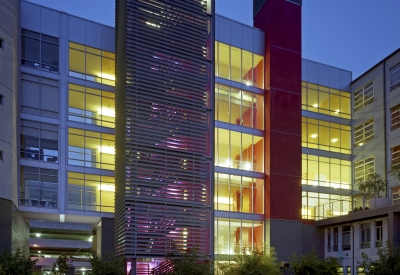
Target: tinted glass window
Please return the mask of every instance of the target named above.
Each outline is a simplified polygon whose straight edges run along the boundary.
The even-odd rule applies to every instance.
[[[40,47],[39,40],[34,39],[27,37],[22,37],[21,50],[21,54],[23,59],[26,59],[32,61],[40,62]]]

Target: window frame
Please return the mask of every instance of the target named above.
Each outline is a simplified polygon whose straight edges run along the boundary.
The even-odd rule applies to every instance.
[[[400,63],[397,64],[391,68],[390,69],[389,73],[390,77],[390,91],[392,91],[399,87],[400,87]],[[393,79],[396,79],[394,78],[399,78],[396,82],[392,83]]]
[[[3,151],[0,150],[0,162],[3,162],[4,160],[4,156]]]
[[[342,226],[342,251],[352,250],[351,249],[351,226],[349,225],[345,225],[347,226]],[[349,241],[348,243],[344,243],[344,236],[345,234],[349,236]],[[345,230],[346,228],[346,232]]]
[[[4,41],[0,36],[0,49],[3,49],[4,47]]]
[[[370,223],[366,222],[368,223],[360,223],[360,247],[361,249],[365,249],[370,248],[371,240],[371,227]],[[366,227],[363,227],[364,226]]]
[[[3,107],[4,103],[4,97],[1,93],[0,96],[0,105],[2,105]]]
[[[356,148],[366,144],[367,143],[375,139],[374,130],[374,120],[375,119],[371,118],[359,124],[354,127],[354,137],[353,135],[354,148]]]
[[[395,106],[391,108],[390,107],[391,119],[391,131],[393,131],[399,128],[400,128],[400,104]],[[394,117],[394,115],[396,112],[396,117]],[[394,121],[394,120],[396,120],[395,124]]]
[[[353,108],[354,112],[356,112],[373,103],[374,101],[374,81],[372,80],[362,87],[354,92],[354,103]]]
[[[359,182],[365,181],[367,177],[375,172],[375,161],[374,156],[370,157],[369,157],[356,162],[354,162],[354,183],[356,184]],[[362,175],[357,177],[357,168],[362,168]],[[371,168],[365,166],[372,163],[373,170],[371,171],[367,171]]]
[[[376,247],[382,247],[383,239],[383,221],[381,220],[377,220],[376,222],[375,220],[375,224],[376,242]],[[377,224],[380,223],[380,225]]]

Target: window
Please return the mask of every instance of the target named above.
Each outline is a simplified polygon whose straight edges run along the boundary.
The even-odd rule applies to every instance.
[[[351,117],[351,93],[337,90],[323,86],[319,86],[315,84],[304,82],[302,82],[302,109],[306,110],[343,118],[350,119]]]
[[[356,183],[365,181],[369,175],[375,172],[374,167],[374,157],[369,157],[369,158],[356,162],[354,166],[355,172],[355,179],[354,177],[355,183]]]
[[[354,147],[356,148],[363,145],[368,142],[374,139],[374,123],[373,119],[371,119],[358,125],[354,128]]]
[[[20,205],[41,207],[52,208],[58,208],[58,174],[57,170],[46,169],[42,168],[24,166],[20,166]]]
[[[377,221],[375,222],[376,232],[376,247],[382,247],[383,233],[383,224],[382,219],[381,221]]]
[[[2,50],[3,46],[3,41],[0,37],[0,47]]]
[[[21,123],[21,158],[25,158],[49,162],[53,162],[58,163],[58,126],[56,125],[26,120],[22,120]]]
[[[333,251],[338,251],[338,228],[336,227],[337,228],[333,228]]]
[[[110,52],[86,46],[70,42],[69,45],[69,76],[76,77],[88,80],[113,86],[115,85],[115,54]]]
[[[372,103],[374,100],[373,82],[371,82],[369,83],[354,93],[354,112],[358,111],[359,110]]]
[[[390,69],[390,91],[392,91],[398,87],[400,86],[400,63]]]
[[[4,158],[3,160],[3,151],[0,150],[0,162],[3,162]]]
[[[0,105],[3,105],[4,103],[4,97],[1,93],[0,95]]]
[[[21,40],[21,64],[24,65],[51,72],[59,72],[59,38],[54,37],[23,29],[21,31],[22,35]]]
[[[371,236],[370,227],[370,223],[364,223],[360,224],[361,249],[370,248],[370,240]]]
[[[351,127],[346,125],[310,118],[302,117],[302,146],[305,147],[342,153],[351,154]]]
[[[114,128],[115,114],[115,94],[112,92],[104,91],[72,84],[69,84],[69,115],[68,119],[71,120],[89,124],[101,125],[102,126]]]
[[[331,236],[330,232],[331,230],[329,227],[328,232],[327,238],[328,238],[327,240],[328,252],[331,252]]]
[[[400,145],[397,146],[392,148],[391,149],[391,163],[392,167],[394,166],[398,166],[400,163]]]
[[[350,226],[345,226],[343,227],[342,228],[342,250],[351,250],[350,234],[351,228]]]
[[[323,193],[308,192],[302,191],[302,219],[308,219],[319,220],[348,214],[351,209],[351,200],[349,196],[345,196]]]
[[[40,77],[35,76],[27,74],[22,74],[21,87],[21,112],[53,118],[58,118],[58,114],[60,107],[59,98],[59,94],[58,81],[46,78]]]
[[[215,88],[215,118],[216,120],[229,123],[263,130],[264,124],[264,96],[262,95],[254,94],[250,92],[235,88],[219,84],[217,84]]]
[[[115,142],[114,135],[73,128],[68,128],[68,164],[72,165],[113,170],[114,168]]]
[[[400,105],[398,105],[390,109],[391,113],[391,129],[392,131],[396,129],[400,128]]]

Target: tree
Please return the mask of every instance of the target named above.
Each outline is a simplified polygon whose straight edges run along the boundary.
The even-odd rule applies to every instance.
[[[356,261],[366,272],[366,274],[373,275],[391,275],[400,274],[400,247],[395,247],[392,242],[387,242],[385,247],[379,248],[377,252],[378,259],[375,261],[368,257],[367,253],[362,253],[362,261]]]
[[[55,263],[53,263],[51,272],[56,275],[63,275],[67,274],[68,270],[68,263],[67,265],[68,256],[64,253],[58,257]]]
[[[357,183],[359,187],[359,193],[363,196],[364,200],[367,199],[375,198],[375,199],[380,197],[380,194],[386,190],[386,182],[380,175],[375,173],[370,173],[364,181],[361,181]]]
[[[24,251],[19,248],[13,253],[9,253],[5,251],[0,254],[0,275],[11,274],[25,275],[32,274],[35,264],[37,260],[30,260],[29,256],[25,255]]]
[[[192,248],[190,249],[176,249],[176,251],[167,255],[166,260],[171,263],[171,271],[166,272],[165,275],[185,275],[189,274],[194,275],[209,275],[213,274],[212,269],[211,263],[207,256],[207,255],[199,253],[199,248]]]
[[[390,171],[389,172],[390,175],[396,177],[399,181],[400,179],[400,161],[396,161],[392,163],[392,166]]]
[[[340,263],[338,259],[333,257],[328,257],[324,259],[319,259],[315,247],[309,254],[301,255],[299,258],[294,252],[290,258],[289,263],[295,274],[308,275],[332,275],[337,274],[338,268],[341,267]]]
[[[92,251],[90,255],[90,261],[92,268],[91,275],[123,275],[125,274],[124,269],[125,266],[123,257],[118,257],[111,251],[109,251],[103,252],[101,256],[99,255],[94,251]]]
[[[245,275],[249,274],[256,275],[270,275],[281,274],[277,261],[276,253],[273,247],[268,253],[264,250],[254,249],[249,249],[243,248],[240,254],[236,255],[234,258],[235,263],[229,264],[222,264],[220,268],[224,275]]]

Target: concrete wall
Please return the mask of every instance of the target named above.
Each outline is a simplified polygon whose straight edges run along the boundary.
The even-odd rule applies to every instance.
[[[311,224],[304,224],[303,222],[302,227],[302,239],[303,247],[302,254],[307,254],[311,252],[313,248],[315,248],[319,257],[324,257],[324,231],[323,229]]]
[[[17,184],[18,180],[17,169],[17,151],[18,147],[17,130],[18,94],[17,95],[19,79],[18,67],[19,61],[19,20],[20,0],[5,0],[0,2],[0,38],[3,42],[3,46],[0,50],[0,93],[3,97],[3,105],[0,105],[0,119],[1,123],[0,140],[0,151],[2,151],[3,161],[0,161],[0,190],[0,198],[4,198],[9,200],[13,200],[16,205],[18,205]]]

